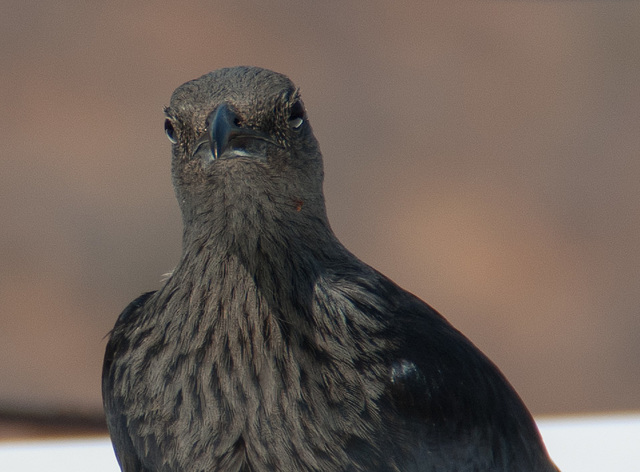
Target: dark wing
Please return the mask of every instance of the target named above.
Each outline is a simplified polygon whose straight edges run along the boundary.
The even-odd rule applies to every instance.
[[[102,387],[103,403],[108,427],[116,456],[123,472],[141,472],[145,471],[136,453],[127,429],[127,422],[123,412],[123,406],[113,394],[114,385],[117,381],[114,377],[113,365],[117,360],[118,354],[128,348],[127,339],[122,335],[123,327],[137,317],[145,303],[155,292],[151,291],[142,295],[128,305],[119,317],[114,328],[110,334],[110,338],[107,344],[103,365],[102,376]]]
[[[449,455],[454,452],[465,465],[459,470],[494,470],[553,471],[557,470],[548,457],[534,420],[515,391],[497,367],[463,335],[427,304],[396,286],[398,300],[404,300],[396,306],[394,322],[398,346],[390,366],[390,395],[396,410],[409,424],[412,433],[429,439],[429,450],[425,455],[433,452],[431,439],[437,438],[436,444],[443,446],[442,454]]]
[[[360,266],[334,279],[331,287],[352,301],[354,320],[361,312],[386,327],[371,335],[378,338],[377,344],[391,346],[385,354],[387,397],[391,405],[381,405],[388,416],[389,428],[404,431],[406,460],[401,470],[505,471],[509,470],[545,472],[557,470],[548,457],[536,425],[528,410],[498,368],[464,336],[431,307],[375,270]]]

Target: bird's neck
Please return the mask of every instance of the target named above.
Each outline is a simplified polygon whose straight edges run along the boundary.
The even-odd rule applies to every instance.
[[[184,232],[183,237],[183,257],[190,257],[194,253],[201,253],[206,257],[213,257],[220,260],[236,256],[253,272],[263,270],[265,264],[276,270],[288,272],[302,268],[295,266],[300,263],[312,263],[314,259],[322,259],[327,251],[341,246],[329,226],[323,196],[319,193],[303,199],[292,195],[285,196],[248,186],[246,182],[236,183],[234,188],[228,181],[209,198],[207,204],[183,213]]]
[[[258,199],[248,202],[221,199],[212,211],[202,213],[194,220],[185,223],[182,260],[174,275],[182,286],[201,291],[188,296],[197,302],[215,299],[229,301],[231,310],[216,312],[209,310],[207,316],[212,319],[228,316],[234,324],[240,317],[259,326],[272,316],[291,325],[303,323],[310,306],[315,282],[331,259],[341,256],[335,252],[341,248],[327,222],[323,207],[319,209],[294,202],[272,202],[266,199]],[[241,313],[243,305],[255,307],[250,313]]]

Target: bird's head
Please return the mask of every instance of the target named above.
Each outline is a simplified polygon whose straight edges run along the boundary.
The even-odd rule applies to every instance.
[[[268,70],[252,67],[236,67],[217,70],[184,84],[176,89],[165,112],[165,131],[172,144],[172,172],[175,189],[186,223],[203,214],[239,212],[246,215],[250,206],[256,210],[279,214],[289,212],[311,211],[317,216],[325,214],[322,190],[323,171],[321,155],[298,90],[286,76]]]

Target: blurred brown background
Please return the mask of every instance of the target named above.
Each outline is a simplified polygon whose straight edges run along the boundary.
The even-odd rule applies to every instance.
[[[64,0],[55,2],[2,1],[0,20],[0,193],[0,412],[7,414],[100,415],[100,366],[107,333],[122,309],[141,292],[157,288],[162,274],[172,269],[180,254],[181,222],[170,181],[169,144],[163,134],[163,109],[175,87],[214,68],[242,64],[263,66],[288,74],[300,87],[325,156],[327,209],[335,232],[354,253],[436,307],[499,365],[535,414],[548,414],[640,409],[640,77],[640,4],[636,2],[387,2],[383,1],[271,2],[87,2]]]

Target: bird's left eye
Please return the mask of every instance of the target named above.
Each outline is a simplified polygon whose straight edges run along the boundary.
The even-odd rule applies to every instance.
[[[290,127],[294,129],[299,129],[304,122],[305,111],[302,102],[299,100],[292,105],[290,115],[288,121]]]
[[[171,120],[167,118],[165,121],[164,126],[165,132],[168,138],[173,144],[177,144],[177,137],[175,129]]]

